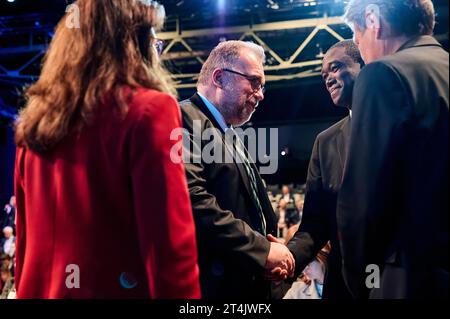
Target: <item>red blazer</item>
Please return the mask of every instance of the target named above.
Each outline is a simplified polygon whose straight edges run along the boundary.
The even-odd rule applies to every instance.
[[[126,118],[118,116],[110,102],[100,106],[94,121],[77,136],[68,137],[51,152],[41,155],[23,148],[17,148],[15,172],[15,190],[17,198],[17,224],[16,285],[18,298],[200,298],[199,276],[194,224],[183,165],[172,162],[169,151],[182,139],[171,140],[170,135],[173,129],[181,126],[181,117],[177,102],[167,94],[145,89],[138,89],[133,95]]]

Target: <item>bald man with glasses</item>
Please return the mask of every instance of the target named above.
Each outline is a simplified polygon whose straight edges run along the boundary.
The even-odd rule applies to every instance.
[[[276,218],[261,178],[255,165],[239,138],[228,143],[226,137],[235,134],[234,129],[250,120],[259,103],[264,97],[264,89],[265,79],[263,65],[265,57],[263,48],[253,43],[240,41],[225,41],[214,48],[202,68],[197,86],[197,93],[191,98],[180,103],[183,117],[183,126],[189,133],[184,138],[194,149],[184,149],[190,159],[185,162],[190,194],[196,226],[200,268],[202,296],[207,299],[226,298],[275,298],[270,279],[278,272],[285,278],[293,275],[295,261],[286,246],[268,240],[268,236],[276,234]],[[200,141],[196,137],[196,124],[200,123],[201,133],[212,129],[215,133],[218,157],[223,159],[230,151],[236,155],[231,162],[212,162],[196,157],[195,150],[203,150],[208,141]]]

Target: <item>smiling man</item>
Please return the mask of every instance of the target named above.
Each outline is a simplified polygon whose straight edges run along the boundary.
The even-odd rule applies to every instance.
[[[288,245],[296,260],[296,272],[297,276],[311,262],[328,241],[331,241],[331,250],[328,260],[328,269],[324,284],[323,299],[342,299],[351,297],[344,283],[341,272],[341,258],[336,228],[336,209],[337,193],[340,186],[346,151],[350,134],[350,127],[351,119],[349,115],[317,136],[308,168],[307,185],[301,226]],[[328,91],[335,105],[339,107],[344,107],[351,110],[353,85],[364,63],[357,47],[352,40],[345,40],[337,43],[328,50],[324,58],[322,66],[322,76]]]
[[[346,40],[339,42],[329,49],[323,60],[322,75],[324,81],[327,89],[335,105],[341,107],[345,107],[351,110],[352,95],[354,82],[364,63],[357,47],[352,40]]]

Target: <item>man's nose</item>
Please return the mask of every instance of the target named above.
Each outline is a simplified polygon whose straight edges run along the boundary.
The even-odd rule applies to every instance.
[[[335,81],[334,77],[330,76],[329,75],[326,81],[326,85],[328,89],[329,88],[335,84],[336,80]]]
[[[258,100],[258,101],[262,101],[264,98],[264,93],[262,87],[258,90],[258,92],[257,90],[255,95]]]

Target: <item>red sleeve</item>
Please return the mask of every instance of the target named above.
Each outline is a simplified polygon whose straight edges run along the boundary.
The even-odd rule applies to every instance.
[[[23,148],[17,147],[16,154],[14,174],[14,191],[16,198],[16,232],[15,271],[15,284],[17,292],[19,292],[20,286],[20,281],[23,263],[25,255],[25,246],[26,242],[25,233],[25,203],[23,183],[23,179],[21,171],[23,166],[23,158],[25,151]]]
[[[197,262],[197,249],[194,223],[183,163],[173,163],[170,156],[171,150],[181,143],[181,136],[176,140],[171,140],[170,136],[173,129],[181,128],[181,115],[176,101],[170,96],[152,91],[136,99],[137,121],[131,137],[130,156],[131,173],[134,203],[141,254],[146,268],[151,298],[200,298],[199,272]]]

